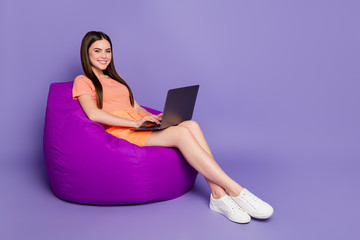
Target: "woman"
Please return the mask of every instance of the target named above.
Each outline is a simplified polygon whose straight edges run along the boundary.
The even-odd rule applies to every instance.
[[[80,75],[75,79],[73,89],[73,98],[78,100],[82,108],[90,120],[103,124],[109,133],[139,146],[152,146],[177,147],[191,166],[204,176],[211,190],[210,201],[210,209],[226,216],[229,220],[239,223],[248,223],[252,217],[262,219],[269,218],[273,213],[273,208],[241,186],[227,175],[214,160],[208,145],[200,128],[195,121],[187,121],[160,131],[147,131],[135,132],[128,129],[140,126],[147,122],[159,123],[163,115],[154,115],[148,112],[136,102],[129,86],[116,72],[112,54],[112,44],[110,38],[102,32],[90,31],[83,37],[81,48],[81,60],[85,75]]]

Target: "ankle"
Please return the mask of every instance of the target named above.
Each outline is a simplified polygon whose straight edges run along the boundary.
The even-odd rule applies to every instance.
[[[235,188],[234,189],[228,190],[228,195],[232,197],[234,197],[239,196],[241,192],[243,189],[243,187],[239,186]]]
[[[226,195],[226,192],[224,191],[216,191],[212,190],[212,196],[214,199],[218,199]]]

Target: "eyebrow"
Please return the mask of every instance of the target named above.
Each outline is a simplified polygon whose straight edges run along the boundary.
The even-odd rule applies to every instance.
[[[100,48],[94,48],[94,50],[98,50],[96,49],[103,50]],[[107,50],[111,50],[111,48],[106,48],[108,49],[104,49]]]

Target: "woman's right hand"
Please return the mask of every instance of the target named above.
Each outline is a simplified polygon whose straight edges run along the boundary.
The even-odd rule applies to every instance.
[[[136,122],[136,127],[141,127],[142,125],[146,125],[146,122],[158,124],[160,124],[160,121],[158,116],[154,115],[148,115],[150,116],[145,116],[145,117],[141,119]]]

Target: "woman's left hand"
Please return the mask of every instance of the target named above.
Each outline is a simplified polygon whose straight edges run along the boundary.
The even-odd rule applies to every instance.
[[[163,113],[161,113],[157,115],[151,114],[151,116],[152,116],[159,120],[160,122],[162,119]]]
[[[158,120],[162,120],[163,114],[164,113],[159,113],[161,114],[155,115],[160,119]]]

